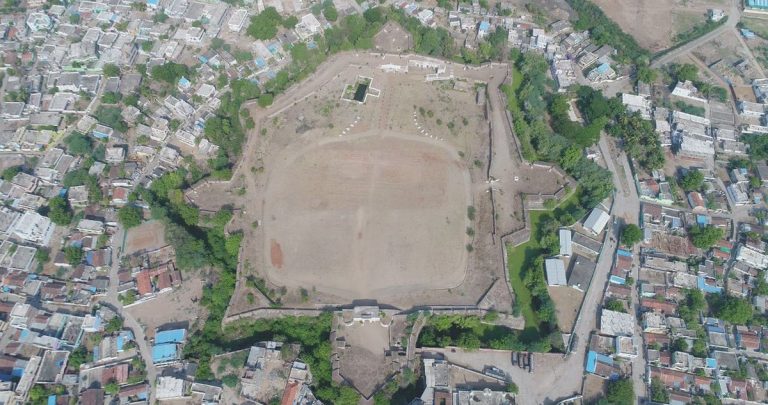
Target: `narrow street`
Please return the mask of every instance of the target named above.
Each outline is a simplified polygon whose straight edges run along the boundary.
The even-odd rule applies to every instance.
[[[613,211],[614,218],[620,218],[622,221],[614,221],[613,230],[614,236],[618,241],[621,227],[625,224],[639,224],[640,203],[628,158],[624,152],[618,149],[612,139],[605,134],[600,139],[599,146],[607,166],[613,175],[616,190]],[[635,344],[638,350],[638,355],[632,362],[632,377],[636,399],[636,403],[643,403],[647,397],[646,372],[647,365],[640,324],[635,322]],[[632,288],[631,292],[630,313],[639,315],[639,296],[636,288]],[[637,249],[633,249],[633,261],[631,275],[636,281],[639,276],[639,257]],[[613,258],[613,250],[609,251],[604,249],[604,254],[610,252]]]
[[[134,317],[129,312],[125,311],[122,304],[119,300],[118,287],[119,283],[118,272],[120,268],[120,259],[122,255],[122,248],[125,234],[122,228],[118,227],[117,231],[114,235],[112,243],[112,264],[109,275],[110,280],[108,292],[103,300],[99,301],[99,304],[110,308],[117,312],[124,320],[124,327],[132,330],[136,341],[137,347],[146,367],[147,381],[151,386],[155,383],[157,375],[157,371],[152,361],[152,353],[144,329]],[[154,394],[154,390],[150,390],[148,403],[153,403]]]

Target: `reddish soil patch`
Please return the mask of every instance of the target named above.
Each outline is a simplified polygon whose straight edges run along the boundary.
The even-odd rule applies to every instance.
[[[274,239],[272,239],[271,242],[270,254],[271,258],[271,262],[272,266],[278,269],[281,269],[283,265],[283,254],[282,249],[279,243]]]

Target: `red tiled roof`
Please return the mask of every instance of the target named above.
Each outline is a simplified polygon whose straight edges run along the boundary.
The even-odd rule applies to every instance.
[[[102,372],[101,382],[102,386],[105,385],[114,379],[117,383],[121,384],[126,382],[128,378],[129,367],[127,363],[122,363],[110,367],[106,367]]]
[[[151,283],[150,276],[149,272],[145,270],[139,272],[136,276],[136,281],[137,289],[140,295],[144,295],[152,293],[153,291]]]
[[[300,387],[300,383],[296,381],[292,381],[287,384],[282,397],[281,405],[292,405],[298,396]]]

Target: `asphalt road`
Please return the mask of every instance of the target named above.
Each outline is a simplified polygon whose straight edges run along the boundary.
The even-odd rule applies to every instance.
[[[741,15],[740,2],[738,1],[730,0],[730,7],[727,13],[728,19],[726,23],[701,37],[665,54],[665,55],[651,62],[651,67],[658,68],[668,63],[713,39],[716,38],[725,32],[734,29],[740,20]]]

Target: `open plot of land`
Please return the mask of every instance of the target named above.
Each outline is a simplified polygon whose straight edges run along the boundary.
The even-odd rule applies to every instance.
[[[725,0],[714,0],[708,1],[692,0],[595,0],[602,10],[626,32],[634,37],[641,46],[654,52],[660,51],[673,45],[674,38],[677,34],[688,31],[695,25],[705,23],[707,17],[706,13],[708,8],[725,8]]]
[[[503,64],[470,69],[456,64],[403,55],[341,54],[328,61],[300,86],[291,88],[268,109],[249,107],[257,125],[247,144],[231,182],[210,184],[204,191],[188,194],[201,209],[215,209],[225,200],[241,211],[232,228],[242,229],[245,235],[237,286],[228,314],[241,313],[265,306],[263,300],[254,298],[253,280],[265,283],[260,289],[286,305],[308,308],[365,298],[400,307],[428,304],[477,304],[495,280],[503,279],[498,244],[494,244],[492,205],[486,182],[490,137],[486,106],[477,102],[477,87],[491,77],[494,92],[509,71]],[[510,178],[503,194],[495,197],[505,202],[519,195],[516,187],[541,180],[512,169],[504,171]],[[371,79],[365,103],[342,100],[343,89],[362,77]],[[506,204],[496,217],[504,230],[521,216],[512,214],[513,204]],[[509,292],[505,298],[494,294],[493,305],[503,311],[510,307]],[[442,63],[444,80],[425,82]],[[472,206],[473,220],[468,217],[468,206]],[[512,182],[513,175],[520,175],[519,183]]]
[[[555,305],[559,330],[567,333],[571,331],[574,325],[582,301],[584,297],[583,293],[577,289],[565,286],[548,287],[550,296]]]
[[[181,286],[173,291],[161,294],[151,300],[130,306],[126,310],[138,321],[144,326],[148,338],[153,337],[156,329],[167,324],[186,324],[190,326],[200,319],[204,319],[201,313],[201,307],[197,302],[202,296],[203,286],[206,280],[198,273],[187,272],[182,275],[183,279]]]
[[[349,140],[332,140],[288,155],[274,170],[267,186],[264,220],[264,249],[270,253],[264,265],[272,282],[292,288],[311,286],[348,298],[385,298],[390,291],[400,292],[450,288],[462,283],[466,269],[465,233],[469,188],[469,176],[458,161],[458,155],[437,144],[392,134],[382,136],[374,131]]]
[[[127,255],[143,251],[151,251],[161,247],[165,246],[164,229],[162,222],[158,221],[149,221],[128,230],[125,243],[125,250],[124,254]]]
[[[376,322],[374,323],[357,323],[341,326],[338,330],[338,336],[342,336],[346,339],[347,347],[339,352],[340,368],[341,376],[348,381],[366,397],[370,397],[393,371],[388,366],[386,352],[389,348],[389,329]]]

